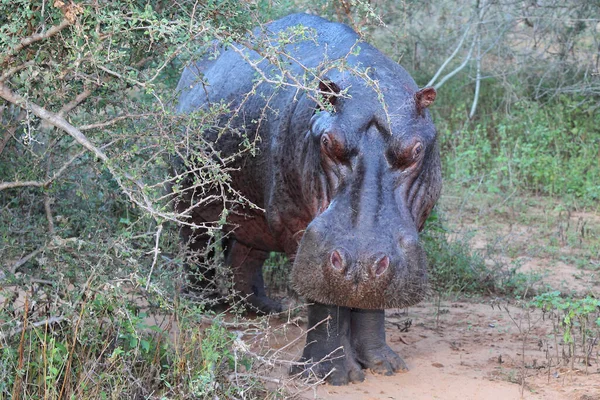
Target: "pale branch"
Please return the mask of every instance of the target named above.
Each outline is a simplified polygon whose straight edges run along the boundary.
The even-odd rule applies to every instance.
[[[99,65],[97,68],[103,71],[112,76],[139,86],[143,88],[147,88],[146,83],[127,77],[124,76],[103,66]]]
[[[48,231],[50,235],[54,235],[55,234],[55,230],[54,225],[52,214],[51,207],[50,207],[52,200],[46,191],[45,193],[44,191],[44,207],[48,224]]]
[[[481,61],[482,57],[481,50],[481,39],[479,35],[477,38],[477,45],[476,70],[476,76],[475,91],[472,106],[469,115],[469,119],[473,119],[477,108],[480,90],[481,82]]]
[[[68,103],[63,106],[59,112],[58,115],[62,117],[67,114],[88,98],[92,93],[92,90],[88,89],[86,89],[83,91],[72,100]]]
[[[85,125],[79,126],[79,131],[85,131],[94,129],[98,129],[113,125],[123,120],[128,119],[134,119],[143,118],[156,115],[152,113],[146,113],[144,114],[131,114],[123,115],[119,116],[107,121],[99,123]]]
[[[77,95],[74,99],[67,103],[61,108],[57,114],[58,116],[63,117],[75,108],[84,101],[92,94],[92,90],[88,89],[84,89],[81,93]],[[50,123],[44,120],[42,123],[42,128],[49,128]]]
[[[0,96],[11,103],[19,106],[24,109],[28,110],[38,117],[48,122],[52,125],[64,131],[70,135],[79,143],[94,154],[105,163],[109,161],[108,157],[98,148],[92,144],[83,133],[59,115],[51,112],[40,106],[32,102],[30,102],[21,96],[13,92],[4,84],[0,82]]]
[[[0,142],[0,155],[1,155],[5,147],[10,139],[14,134],[18,128],[19,126],[19,122],[25,118],[26,114],[25,110],[21,110],[21,111],[15,120],[15,124],[6,129],[5,135],[4,136]]]
[[[156,264],[158,256],[161,252],[159,246],[160,236],[163,228],[163,224],[159,224],[157,229],[156,236],[155,246],[153,250],[150,252],[154,253],[153,261],[151,267],[147,280],[146,287],[145,289],[148,290],[150,285],[151,279],[152,274]]]
[[[46,186],[46,182],[42,181],[16,181],[14,182],[0,182],[0,191],[8,189],[23,187],[42,187]]]
[[[466,29],[458,44],[453,52],[444,62],[440,67],[436,73],[426,85],[427,88],[435,84],[435,82],[445,68],[456,55],[462,47],[465,40],[471,28],[472,24],[469,24]]]
[[[179,220],[174,213],[167,213],[156,210],[148,197],[143,194],[144,185],[129,174],[125,172],[119,174],[106,154],[99,148],[92,144],[86,136],[78,129],[72,125],[62,117],[49,111],[13,92],[4,84],[0,82],[0,97],[31,112],[41,119],[62,130],[71,136],[86,149],[91,152],[102,161],[126,196],[135,204],[155,217],[158,216],[164,219],[196,228],[203,228],[208,225],[202,224],[197,224]],[[0,190],[16,187],[29,186],[44,186],[47,182],[35,181],[29,181],[27,182],[9,182],[0,184]],[[129,188],[127,188],[123,182],[122,177],[128,180],[138,187],[143,198],[138,200]]]
[[[2,82],[9,78],[16,73],[28,67],[29,66],[34,65],[34,60],[33,62],[32,60],[27,62],[9,69],[0,76],[0,82]]]
[[[70,20],[64,19],[57,25],[53,26],[45,32],[32,35],[21,39],[19,43],[0,58],[0,64],[4,64],[8,59],[20,51],[24,48],[34,43],[51,37],[55,35],[71,24]]]
[[[27,330],[33,328],[37,328],[41,326],[49,325],[62,322],[66,319],[64,316],[59,316],[55,317],[51,317],[31,324],[29,324],[25,327],[16,328],[12,330],[7,333],[0,333],[0,340],[4,340],[11,337],[19,334],[23,332],[23,330]]]
[[[14,274],[19,268],[30,260],[38,254],[47,250],[54,250],[67,245],[69,243],[76,243],[80,244],[84,242],[74,237],[64,239],[57,236],[53,236],[51,240],[42,246],[30,253],[20,259],[11,266],[7,267],[11,274]]]
[[[47,187],[61,175],[73,162],[84,154],[87,150],[85,149],[80,152],[71,158],[69,161],[62,165],[60,169],[53,173],[53,176],[44,181],[26,181],[4,182],[0,182],[0,191],[7,189],[22,187]]]
[[[445,77],[433,86],[437,90],[447,81],[463,69],[468,63],[471,59],[471,56],[476,40],[474,39],[469,50],[469,51],[462,64],[460,65],[451,72],[444,76]]]
[[[52,237],[55,233],[55,229],[54,224],[51,207],[52,200],[49,195],[47,191],[43,192],[44,203],[44,207],[47,220],[48,224],[48,232]],[[49,180],[50,171],[52,160],[52,154],[47,160],[46,171],[46,176]]]
[[[44,245],[30,253],[13,264],[13,266],[9,268],[10,273],[13,274],[17,271],[19,267],[20,267],[26,263],[31,259],[43,251],[47,250],[48,249],[48,245]]]

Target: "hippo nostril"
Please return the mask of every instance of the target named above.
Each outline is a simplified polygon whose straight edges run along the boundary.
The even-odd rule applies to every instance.
[[[338,250],[334,250],[331,254],[330,259],[331,264],[335,270],[342,272],[344,270],[345,266],[344,258],[343,257]]]
[[[383,256],[376,261],[372,268],[373,274],[374,272],[375,277],[379,277],[380,276],[388,269],[390,261],[388,256]]]

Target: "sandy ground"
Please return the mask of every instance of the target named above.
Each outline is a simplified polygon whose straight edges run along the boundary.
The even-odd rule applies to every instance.
[[[531,399],[600,400],[600,365],[598,344],[594,348],[587,366],[579,359],[569,363],[561,356],[566,348],[559,335],[554,340],[552,322],[538,311],[526,311],[517,300],[478,298],[433,300],[405,310],[388,310],[386,328],[388,343],[406,361],[410,371],[392,376],[379,376],[368,372],[365,382],[338,387],[325,384],[298,394],[298,398],[307,399],[426,400]],[[495,258],[508,262],[516,260],[520,272],[536,272],[541,279],[536,285],[545,285],[580,295],[600,295],[600,282],[597,271],[583,269],[554,258],[532,256],[532,251],[513,251],[512,257],[496,253]],[[463,223],[461,229],[476,232],[469,241],[475,250],[484,250],[499,237],[509,237],[511,245],[531,250],[531,244],[544,246],[544,235],[533,224],[504,223],[495,219],[493,226],[482,226],[480,221]],[[286,352],[291,361],[300,354],[304,340],[300,340]],[[286,345],[298,332],[288,331],[285,339],[272,345],[276,348]],[[559,249],[559,253],[572,253],[576,251],[565,244]],[[600,222],[598,214],[585,215],[595,223]],[[582,215],[572,214],[573,228]],[[407,320],[412,322],[406,333],[401,331]]]
[[[550,368],[551,372],[549,377],[547,349],[540,341],[553,327],[540,319],[540,315],[532,316],[536,322],[528,335],[519,331],[517,324],[513,322],[505,309],[506,304],[498,306],[460,301],[437,304],[425,303],[410,310],[407,315],[389,315],[387,331],[388,342],[405,360],[410,368],[408,372],[389,377],[368,374],[365,382],[344,387],[320,386],[316,397],[311,393],[307,398],[340,399],[414,399],[474,400],[484,399],[600,399],[600,365],[596,362],[585,372],[585,367],[578,364],[572,372],[569,367]],[[394,323],[410,317],[415,324],[405,333],[400,333]],[[518,322],[523,316],[522,310],[508,305],[513,318]],[[441,316],[435,317],[439,309]]]
[[[505,301],[476,299],[477,301],[455,301],[425,302],[406,311],[388,310],[386,326],[388,343],[406,362],[411,370],[392,376],[374,375],[368,371],[365,382],[338,387],[326,384],[318,386],[316,390],[299,387],[303,392],[296,396],[301,399],[378,400],[390,399],[403,400],[431,400],[527,399],[588,400],[600,399],[600,364],[596,358],[587,368],[579,361],[572,365],[557,364],[556,351],[563,352],[563,345],[548,339],[552,330],[552,324],[538,312],[527,313],[520,308]],[[302,332],[291,328],[279,342],[270,344],[275,349],[285,346]],[[302,339],[286,350],[287,357],[293,361],[300,353],[304,342]],[[400,327],[405,326],[407,320],[413,321],[407,332],[401,332]],[[280,370],[280,378],[285,378],[285,371]]]

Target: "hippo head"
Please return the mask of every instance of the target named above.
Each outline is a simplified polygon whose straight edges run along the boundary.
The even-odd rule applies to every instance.
[[[369,309],[404,307],[422,301],[427,289],[426,258],[418,236],[441,191],[441,168],[435,128],[427,109],[437,95],[433,88],[418,89],[412,79],[405,85],[369,84],[357,77],[321,82],[320,93],[330,104],[316,111],[310,121],[302,151],[304,163],[303,180],[313,182],[303,193],[305,203],[312,204],[314,217],[305,230],[293,264],[291,280],[296,291],[310,300],[332,305]]]

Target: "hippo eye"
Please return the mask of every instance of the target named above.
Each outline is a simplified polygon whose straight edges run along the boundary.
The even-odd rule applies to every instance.
[[[322,135],[321,140],[322,145],[326,148],[328,147],[330,143],[330,139],[328,135],[327,134],[323,134],[325,135]]]
[[[414,145],[412,152],[413,161],[415,159],[421,154],[423,147],[422,143],[418,142]]]

